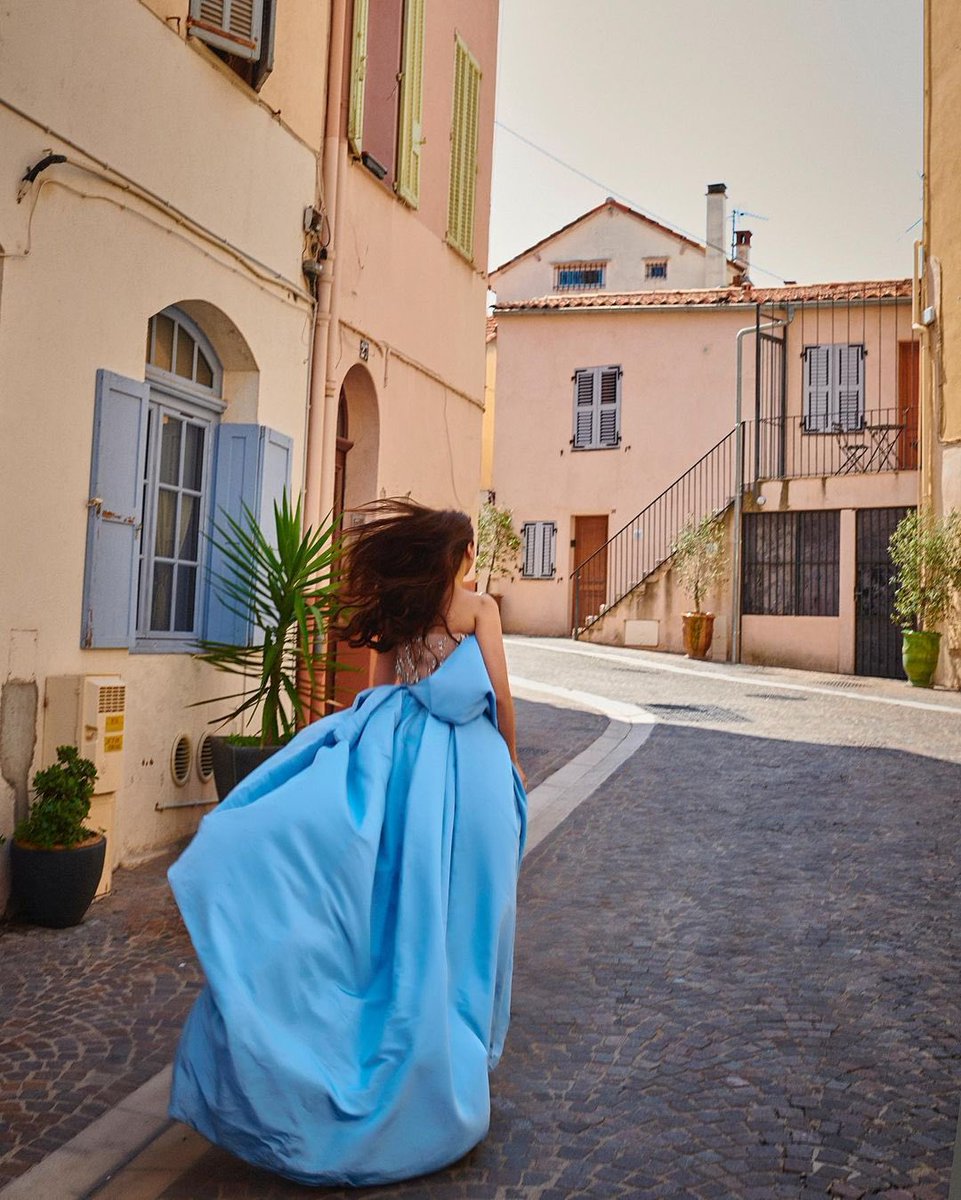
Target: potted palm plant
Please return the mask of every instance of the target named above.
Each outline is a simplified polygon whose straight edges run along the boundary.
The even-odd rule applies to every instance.
[[[693,598],[693,611],[682,613],[683,645],[688,658],[704,659],[712,644],[715,615],[702,610],[701,604],[709,590],[723,580],[727,572],[724,523],[718,516],[708,515],[702,518],[690,517],[678,535],[672,548],[672,570],[683,588]]]
[[[939,659],[941,634],[935,627],[943,621],[950,610],[954,593],[961,589],[961,513],[955,510],[940,518],[925,508],[909,513],[900,521],[890,539],[889,548],[896,571],[894,578],[894,618],[902,626],[902,661],[906,675],[913,687],[930,687]]]
[[[63,745],[57,748],[57,763],[35,773],[33,780],[35,795],[27,817],[15,827],[11,847],[11,886],[15,909],[21,917],[32,923],[54,928],[63,928],[79,924],[93,899],[102,874],[105,859],[106,839],[103,833],[86,826],[97,772],[94,762],[81,756],[75,746]]]
[[[514,527],[512,511],[489,501],[482,506],[479,515],[477,537],[477,568],[479,573],[487,572],[483,590],[494,598],[499,607],[502,599],[501,595],[491,591],[492,581],[512,575],[517,565],[517,559],[521,546],[521,540]]]
[[[251,631],[246,644],[238,645],[206,640],[199,641],[197,657],[217,669],[239,677],[243,682],[239,692],[198,702],[202,704],[223,703],[229,707],[213,719],[220,726],[241,717],[246,732],[211,739],[215,782],[221,799],[243,778],[318,713],[319,685],[329,664],[323,653],[325,629],[335,601],[341,544],[339,519],[329,520],[316,530],[304,527],[301,500],[292,507],[286,492],[274,507],[273,538],[269,537],[246,508],[240,521],[226,515],[222,524],[215,524],[212,540],[222,553],[225,567],[214,579],[214,589],[233,614],[239,615]]]

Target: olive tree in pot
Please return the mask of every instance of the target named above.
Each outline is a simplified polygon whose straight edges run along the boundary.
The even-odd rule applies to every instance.
[[[480,574],[487,573],[482,590],[492,596],[500,607],[502,596],[491,591],[492,581],[511,576],[516,569],[518,556],[521,548],[521,540],[514,527],[512,511],[489,501],[482,506],[479,514],[477,536],[477,569]]]
[[[693,598],[693,610],[682,614],[683,644],[688,658],[704,659],[711,647],[715,615],[702,610],[701,604],[708,591],[722,581],[727,573],[727,559],[724,524],[721,518],[712,514],[701,518],[690,517],[678,535],[672,548],[672,569],[681,586]]]
[[[35,795],[27,817],[15,827],[11,847],[11,881],[13,902],[18,915],[29,922],[53,928],[63,928],[80,924],[93,899],[102,874],[105,859],[106,839],[103,832],[86,827],[97,771],[93,762],[81,756],[75,746],[63,745],[57,748],[57,763],[35,773],[33,780]]]
[[[889,548],[896,571],[894,578],[894,618],[902,627],[902,660],[905,673],[913,687],[930,687],[939,659],[941,634],[935,627],[944,621],[950,610],[954,594],[961,589],[961,513],[954,511],[939,517],[924,508],[908,514],[900,521],[890,539]]]
[[[297,730],[319,714],[319,685],[329,664],[323,650],[328,620],[336,605],[337,571],[342,549],[339,519],[329,519],[316,530],[304,524],[300,499],[293,508],[286,493],[274,507],[274,536],[269,538],[246,507],[241,522],[225,514],[223,524],[215,524],[212,540],[222,553],[225,567],[214,579],[214,589],[230,611],[241,618],[251,632],[246,644],[238,645],[206,640],[198,642],[198,659],[243,680],[240,692],[202,701],[198,704],[223,703],[230,707],[213,719],[220,726],[240,717],[247,732],[212,738],[214,777],[221,800],[236,784],[292,737]]]

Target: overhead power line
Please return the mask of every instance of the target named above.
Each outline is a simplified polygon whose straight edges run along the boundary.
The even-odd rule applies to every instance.
[[[701,242],[701,237],[697,234],[685,229],[645,208],[634,200],[568,162],[505,124],[499,120],[495,120],[495,125],[527,146],[573,174],[604,191],[607,195],[624,203],[642,215],[694,241]],[[757,271],[783,283],[785,276],[760,266],[752,260],[750,266],[751,273]],[[719,250],[727,256],[727,249],[723,246],[711,247]]]

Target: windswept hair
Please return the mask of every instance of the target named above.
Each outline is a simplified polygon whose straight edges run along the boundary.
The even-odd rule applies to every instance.
[[[444,620],[444,614],[460,564],[475,534],[469,517],[460,511],[430,509],[406,498],[379,500],[358,510],[369,518],[364,524],[345,530],[346,556],[340,596],[339,636],[355,647],[365,646],[385,653],[401,643],[423,636]]]

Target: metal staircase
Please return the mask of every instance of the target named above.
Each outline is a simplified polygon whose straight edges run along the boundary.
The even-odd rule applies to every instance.
[[[723,513],[735,498],[736,476],[737,430],[732,430],[602,546],[572,572],[573,596],[573,637],[578,638],[593,623],[637,588],[670,558],[672,547],[679,533],[690,518],[698,519]]]

